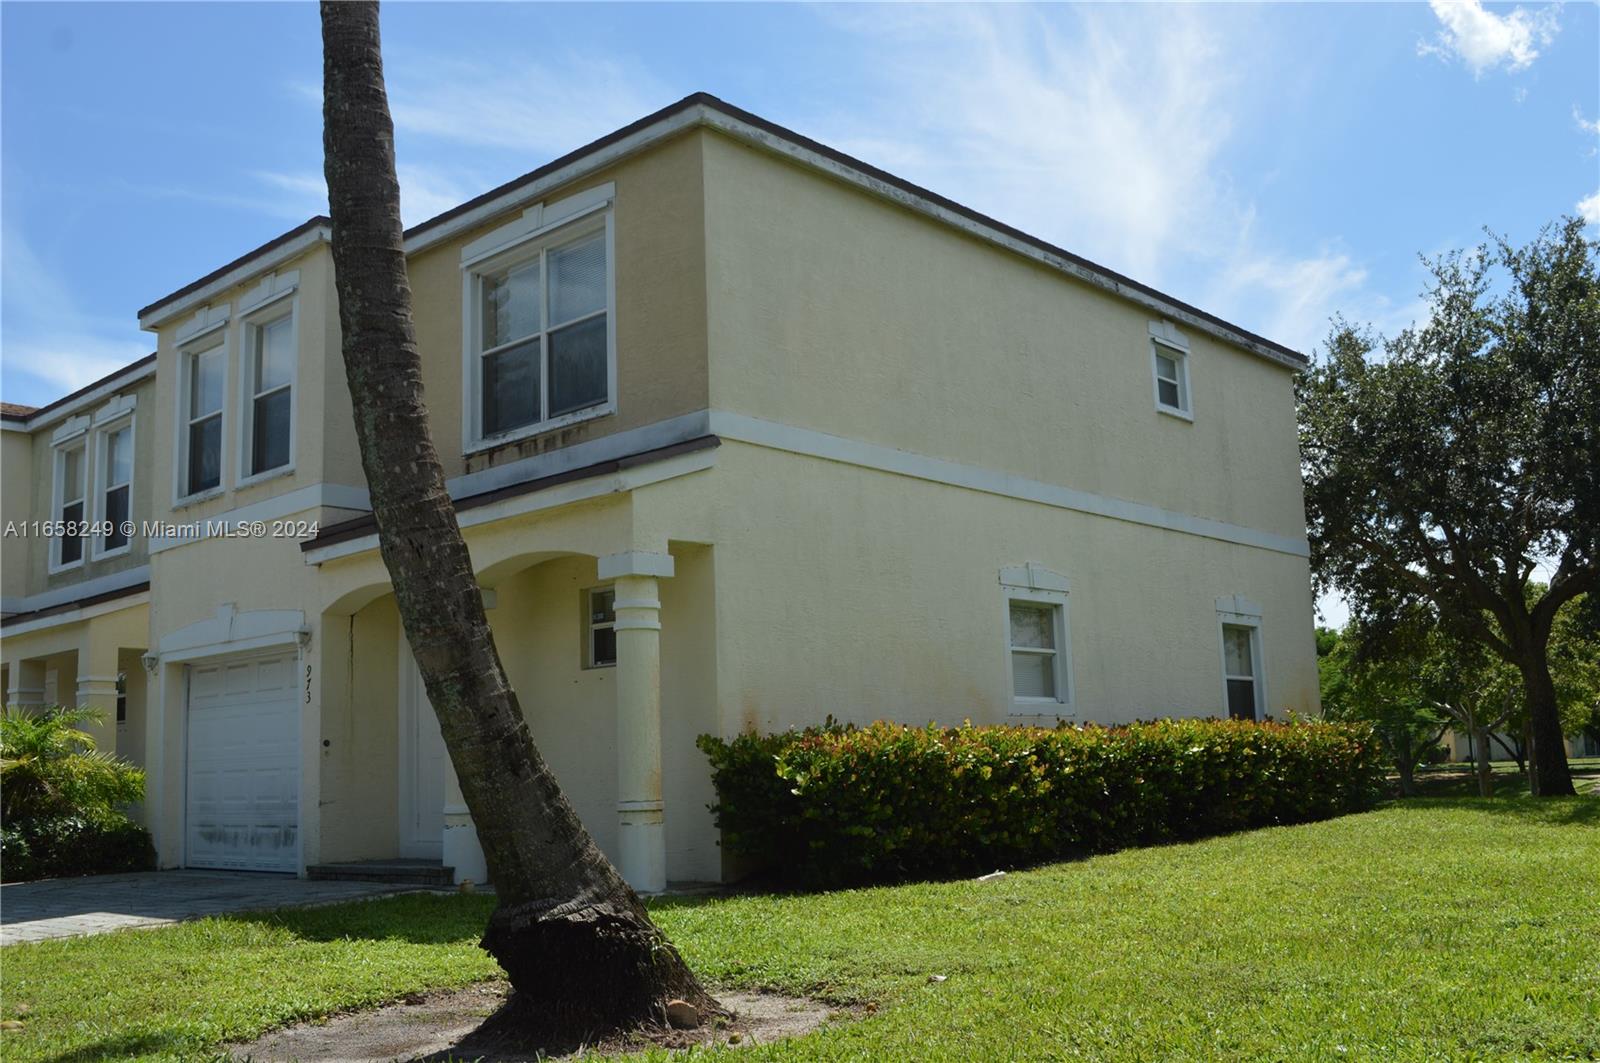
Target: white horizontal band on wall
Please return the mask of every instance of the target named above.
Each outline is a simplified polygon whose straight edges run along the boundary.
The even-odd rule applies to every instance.
[[[712,410],[710,418],[710,430],[721,438],[815,457],[967,489],[1278,552],[1299,557],[1310,557],[1305,538],[1287,536],[1043,482],[1011,474],[724,411]]]

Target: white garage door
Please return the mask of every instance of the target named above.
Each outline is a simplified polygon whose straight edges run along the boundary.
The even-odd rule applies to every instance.
[[[295,686],[295,655],[191,666],[189,690],[187,782],[187,866],[195,867],[279,871],[298,871],[299,708]]]

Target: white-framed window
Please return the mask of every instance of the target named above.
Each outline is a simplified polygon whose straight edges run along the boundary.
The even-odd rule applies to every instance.
[[[1241,596],[1236,595],[1216,599],[1221,645],[1222,687],[1223,707],[1227,716],[1235,719],[1258,720],[1264,717],[1266,710],[1265,671],[1262,650],[1262,615],[1260,606]]]
[[[1005,606],[1007,666],[1011,712],[1020,715],[1069,715],[1074,704],[1068,617],[1069,582],[1065,577],[1034,563],[1002,568],[1000,578]]]
[[[226,357],[226,345],[219,343],[208,348],[180,353],[181,375],[179,446],[179,477],[177,495],[180,500],[217,490],[221,486]]]
[[[85,437],[81,434],[71,441],[56,447],[54,464],[55,498],[54,519],[66,525],[84,525],[87,521],[88,450]],[[80,534],[66,535],[68,528],[62,527],[63,533],[52,538],[51,571],[58,571],[79,566],[84,562],[86,536]]]
[[[131,539],[127,526],[132,519],[132,489],[134,458],[134,427],[132,415],[98,431],[97,474],[98,496],[96,521],[105,525],[105,531],[97,537],[96,554],[101,557],[111,556],[130,549]]]
[[[609,185],[548,207],[529,208],[522,219],[473,243],[463,252],[465,388],[464,445],[469,451],[548,431],[616,410],[615,369],[614,255]]]
[[[1187,340],[1170,321],[1150,322],[1150,344],[1155,404],[1158,411],[1193,420],[1193,412],[1189,374],[1189,346]]]
[[[245,321],[243,329],[243,377],[245,389],[243,408],[241,482],[290,469],[293,462],[294,390],[297,368],[296,316],[292,309],[271,318]]]
[[[609,586],[589,589],[584,594],[585,628],[586,632],[584,664],[586,668],[614,667],[617,661],[615,622],[615,589]]]

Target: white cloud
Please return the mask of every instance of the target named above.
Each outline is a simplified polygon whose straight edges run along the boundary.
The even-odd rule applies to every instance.
[[[1577,213],[1590,225],[1600,225],[1600,191],[1597,192],[1579,201],[1576,206]]]
[[[1511,73],[1528,68],[1538,57],[1541,49],[1553,41],[1558,31],[1559,4],[1553,4],[1531,11],[1519,6],[1502,16],[1484,9],[1481,0],[1430,0],[1430,5],[1442,28],[1433,40],[1419,43],[1418,54],[1439,56],[1443,60],[1459,59],[1478,77],[1488,70],[1499,68]]]
[[[823,141],[1305,352],[1320,342],[1335,311],[1387,322],[1397,309],[1370,291],[1364,266],[1335,239],[1311,248],[1289,248],[1255,227],[1255,210],[1224,164],[1235,126],[1252,120],[1251,54],[1262,44],[1250,38],[1250,23],[1180,8],[1140,9],[896,8],[830,9],[828,18],[863,38],[877,72],[869,109],[821,116],[809,122]]]
[[[402,53],[387,63],[391,109],[398,137],[423,137],[479,147],[512,150],[533,159],[566,152],[652,112],[669,99],[669,94],[636,68],[600,56],[568,54],[536,62],[522,57],[514,61],[445,59],[430,55]]]
[[[1592,136],[1600,136],[1600,118],[1593,121],[1586,120],[1580,107],[1575,104],[1572,111],[1574,120],[1580,131]]]
[[[3,352],[4,394],[5,400],[39,406],[81,387],[149,353],[152,342],[143,338],[130,318],[103,319],[84,313],[68,288],[20,232],[8,229],[0,240],[4,247],[4,284],[0,289],[3,311],[0,315],[0,348]]]

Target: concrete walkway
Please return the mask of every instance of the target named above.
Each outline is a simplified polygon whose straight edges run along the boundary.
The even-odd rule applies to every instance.
[[[209,915],[332,903],[412,891],[416,888],[388,883],[302,880],[288,875],[245,872],[177,870],[12,883],[0,886],[0,946],[56,938],[82,936],[123,929],[161,926]]]

